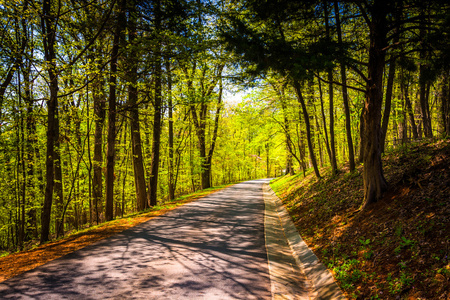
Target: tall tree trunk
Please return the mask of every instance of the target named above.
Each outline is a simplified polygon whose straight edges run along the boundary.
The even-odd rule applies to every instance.
[[[385,149],[385,144],[387,133],[392,103],[393,86],[394,82],[396,64],[394,60],[390,62],[388,74],[388,80],[386,89],[385,106],[382,122],[381,133],[382,134],[381,141],[382,145],[381,147],[383,153]]]
[[[364,169],[363,177],[364,183],[364,200],[363,209],[367,208],[371,204],[376,202],[381,198],[383,193],[387,188],[387,183],[383,173],[381,157],[381,148],[382,144],[381,139],[381,115],[383,88],[383,73],[385,62],[385,53],[387,29],[386,21],[387,13],[387,3],[382,0],[375,0],[371,9],[372,15],[372,20],[370,24],[370,39],[367,89],[363,115],[364,127],[363,137],[364,153],[363,157]]]
[[[286,140],[286,147],[288,151],[287,155],[286,166],[286,172],[290,174],[291,176],[295,174],[292,159],[293,153],[292,144],[289,131],[290,131],[289,126],[289,121],[286,113],[284,108],[284,128]]]
[[[108,133],[107,142],[106,165],[106,196],[105,219],[108,221],[114,219],[114,185],[115,175],[114,173],[115,157],[116,121],[116,95],[117,73],[117,67],[119,48],[119,43],[125,17],[124,13],[125,4],[126,0],[121,0],[116,26],[114,34],[113,43],[111,54],[111,63],[109,86],[109,97],[108,101],[109,105],[108,116]]]
[[[450,79],[449,72],[445,71],[442,82],[441,99],[441,117],[443,133],[443,136],[449,136],[450,134]]]
[[[93,196],[95,219],[97,224],[102,221],[99,220],[100,214],[99,212],[103,211],[103,207],[102,203],[103,197],[103,181],[102,176],[103,154],[102,150],[103,144],[103,130],[106,114],[106,101],[103,88],[104,82],[103,77],[100,72],[93,81],[93,98],[94,104],[95,126],[94,139],[93,172],[93,178],[92,182],[93,188]]]
[[[413,110],[411,102],[409,96],[409,83],[405,81],[402,74],[402,79],[400,83],[401,85],[402,94],[404,95],[405,105],[406,110],[409,116],[412,131],[414,140],[419,138],[419,132],[416,124]]]
[[[330,129],[330,161],[332,169],[332,175],[335,175],[337,172],[336,147],[335,146],[334,119],[334,103],[333,78],[333,70],[334,69],[330,68],[326,71],[328,72],[329,90],[329,111],[330,125],[329,123]],[[325,16],[326,38],[329,39],[330,37],[329,29],[328,12],[328,3],[324,3],[325,12]]]
[[[174,177],[174,142],[173,123],[174,125],[173,118],[173,113],[172,90],[172,81],[170,67],[170,61],[166,60],[167,83],[168,87],[167,86],[168,92],[168,118],[169,116],[168,125],[168,144],[169,148],[168,177],[168,184],[169,200],[171,201],[175,199],[176,181]]]
[[[298,159],[294,152],[291,138],[290,133],[290,124],[288,116],[286,101],[285,94],[284,86],[282,85],[278,88],[274,83],[272,86],[275,91],[278,95],[280,104],[281,103],[283,118],[284,123],[282,125],[285,136],[286,142],[287,157],[286,162],[286,173],[289,173],[291,176],[295,174],[293,166],[292,158],[294,155],[298,161]]]
[[[16,137],[17,143],[16,142],[17,162],[17,199],[18,217],[17,222],[19,226],[18,231],[18,242],[19,250],[22,250],[25,238],[25,214],[26,200],[27,186],[26,184],[27,180],[27,176],[25,158],[25,137],[24,114],[24,109],[22,101],[21,81],[20,72],[18,72],[17,80],[18,92],[18,110],[16,114],[17,118],[16,126],[17,133]],[[21,173],[22,177],[21,179],[19,173]]]
[[[320,78],[318,81],[319,92],[321,108],[321,114],[323,123],[324,133],[325,146],[328,156],[328,157],[331,162],[331,152],[328,135],[326,119],[324,107],[323,95],[321,83]]]
[[[354,153],[352,136],[351,127],[351,117],[349,103],[347,87],[347,80],[345,64],[342,59],[340,63],[340,67],[342,86],[342,91],[344,108],[345,116],[345,122],[347,142],[348,147],[349,159],[349,164],[350,172],[353,172],[355,169],[355,157]],[[339,14],[338,2],[336,0],[334,3],[334,8],[336,19],[336,25],[338,37],[338,43],[342,46],[342,36],[340,19]]]
[[[196,103],[191,103],[190,108],[192,118],[194,125],[195,131],[198,141],[198,146],[201,162],[201,188],[204,189],[211,187],[211,163],[216,141],[220,115],[223,88],[222,83],[222,72],[225,65],[217,65],[214,76],[209,85],[206,88],[203,81],[202,84],[201,99],[205,99],[200,104],[199,112],[197,113]],[[213,90],[217,83],[219,80],[219,94],[214,123],[213,136],[211,140],[211,145],[208,152],[206,148],[206,130],[207,120],[206,120],[209,110],[207,99],[211,96]],[[188,89],[193,91],[193,84],[192,79],[188,79]],[[194,63],[191,76],[194,76],[196,68],[196,61]],[[189,77],[187,70],[185,69],[186,76]]]
[[[305,123],[307,138],[308,147],[310,156],[310,159],[314,169],[317,179],[321,179],[320,173],[318,168],[316,159],[313,147],[311,133],[309,117],[306,107],[306,106],[301,90],[300,83],[295,79],[293,79],[293,82],[294,88],[296,92],[298,100],[302,108],[303,115]]]
[[[361,112],[359,115],[359,138],[360,136],[359,146],[358,163],[362,163],[364,158],[364,110],[365,112],[364,106],[361,110]]]
[[[154,71],[155,81],[154,115],[153,124],[152,156],[151,161],[151,173],[149,183],[149,203],[151,207],[157,205],[157,199],[158,173],[160,157],[160,143],[161,131],[162,89],[162,70],[161,66],[162,62],[161,53],[161,41],[159,36],[161,29],[161,1],[157,0],[155,4],[155,28],[158,41],[156,42]]]
[[[389,66],[387,85],[386,89],[385,106],[382,122],[382,140],[381,138],[382,146],[382,152],[384,152],[387,133],[389,121],[390,113],[391,113],[392,99],[393,89],[395,76],[396,66],[396,62],[394,57],[391,57],[391,60]],[[397,27],[394,31],[395,37],[393,40],[393,44],[398,44],[400,36],[398,33],[399,28]],[[401,15],[401,5],[399,10],[396,10],[396,14],[395,18],[400,21]]]
[[[29,61],[23,71],[25,94],[24,100],[27,108],[26,122],[27,138],[26,144],[27,160],[27,176],[28,202],[29,209],[27,214],[28,222],[26,232],[26,239],[37,238],[38,234],[37,229],[37,219],[35,205],[34,206],[35,198],[33,179],[35,175],[35,159],[33,154],[37,151],[36,146],[37,141],[36,136],[36,120],[34,114],[34,102],[32,98],[30,77],[31,61]]]
[[[139,116],[139,109],[137,105],[138,95],[137,83],[138,75],[138,52],[136,49],[137,46],[135,41],[136,35],[136,11],[135,2],[131,1],[129,5],[129,11],[130,15],[128,25],[128,41],[131,46],[131,48],[128,59],[128,78],[129,82],[128,89],[128,99],[130,107],[130,125],[131,129],[132,151],[133,162],[135,183],[137,204],[137,211],[145,210],[148,206],[143,157],[142,151]]]
[[[430,68],[426,61],[427,61],[428,57],[428,50],[425,49],[425,46],[423,46],[419,53],[420,62],[419,71],[419,97],[420,107],[422,118],[423,129],[425,137],[430,138],[433,136],[432,131],[430,110],[429,109],[429,88],[426,88],[429,86],[430,82],[429,78],[427,78],[427,74]],[[422,41],[424,41],[426,32],[424,28],[419,29],[419,34]],[[425,12],[422,10],[421,15],[422,22],[426,23],[425,22]]]
[[[41,24],[43,36],[44,54],[45,60],[48,67],[50,96],[47,102],[47,142],[46,165],[46,183],[44,203],[41,215],[41,232],[40,243],[42,244],[49,240],[51,213],[51,209],[53,200],[54,180],[54,160],[56,159],[54,150],[55,146],[55,141],[59,139],[59,133],[57,123],[58,99],[57,95],[58,91],[58,78],[56,68],[56,55],[54,47],[56,36],[56,17],[51,10],[52,0],[47,0],[43,2],[43,8]]]
[[[55,142],[54,157],[54,190],[56,198],[56,206],[55,221],[56,235],[57,239],[62,233],[60,230],[64,231],[63,226],[61,226],[60,222],[64,222],[62,218],[63,204],[64,199],[63,196],[63,185],[62,170],[61,153],[60,138],[56,138],[54,144]],[[59,122],[58,109],[56,109],[55,124],[55,131],[59,132]]]
[[[210,149],[209,149],[207,158],[208,176],[208,180],[209,188],[211,185],[211,169],[212,159],[214,152],[217,138],[220,116],[220,114],[222,106],[223,84],[221,74],[223,67],[220,67],[219,78],[219,92],[216,111],[215,115],[214,124],[213,135],[211,141]]]
[[[210,187],[211,187],[210,178],[210,166],[208,163],[206,152],[206,147],[205,132],[203,131],[202,137],[199,139],[201,140],[199,143],[200,157],[202,158],[201,177],[201,189],[206,189]]]

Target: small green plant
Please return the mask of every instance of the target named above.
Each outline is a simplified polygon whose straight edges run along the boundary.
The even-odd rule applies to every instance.
[[[370,244],[371,240],[370,239],[366,239],[362,238],[364,239],[359,239],[359,242],[364,246],[366,246]]]
[[[394,295],[401,292],[407,288],[414,283],[414,279],[406,270],[402,270],[404,271],[401,271],[400,276],[401,277],[392,279],[392,274],[389,274],[387,279],[389,287],[389,292]]]
[[[364,258],[367,260],[369,260],[373,257],[374,253],[373,251],[368,251],[364,253]]]
[[[402,261],[399,263],[397,264],[399,265],[401,269],[405,269],[407,267],[406,262]]]
[[[394,252],[397,256],[401,251],[402,249],[411,248],[417,243],[413,240],[408,239],[403,236],[402,235],[401,240],[399,246],[394,249]]]
[[[345,262],[340,266],[335,266],[333,269],[336,275],[336,279],[340,281],[344,290],[354,290],[354,284],[358,281],[364,276],[364,272],[357,268],[359,261],[355,259],[352,259]]]
[[[401,246],[406,248],[407,247],[413,246],[415,245],[415,241],[408,239],[403,236],[401,237],[402,241],[400,243]]]

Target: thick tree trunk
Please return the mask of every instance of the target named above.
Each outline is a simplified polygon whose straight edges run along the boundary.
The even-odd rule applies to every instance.
[[[54,49],[56,33],[55,22],[55,17],[51,9],[52,1],[48,0],[43,2],[43,16],[41,22],[43,35],[44,53],[45,58],[48,68],[50,92],[50,97],[47,103],[47,142],[46,165],[46,183],[44,203],[41,215],[41,231],[40,244],[44,243],[49,240],[51,213],[51,209],[53,200],[54,180],[55,141],[59,139],[59,133],[57,123],[58,97],[57,99],[58,87],[58,78],[56,68],[56,54]]]
[[[387,5],[384,1],[380,0],[374,2],[372,9],[372,20],[370,26],[370,39],[367,89],[363,117],[364,124],[363,143],[364,158],[363,156],[364,169],[363,177],[364,183],[364,203],[363,208],[367,208],[371,204],[376,202],[381,198],[383,193],[387,188],[387,183],[384,177],[382,166],[381,155],[382,138],[381,131],[381,115],[383,88],[383,73],[385,61],[385,53],[387,29],[386,25]]]
[[[302,94],[300,85],[298,81],[294,79],[293,78],[293,82],[294,88],[296,92],[298,100],[302,108],[303,115],[305,123],[307,138],[308,147],[310,156],[310,159],[314,169],[317,179],[321,179],[320,173],[318,168],[316,159],[313,147],[311,133],[309,117],[306,107],[306,105]]]
[[[205,126],[205,120],[201,117],[199,122],[195,122],[196,126],[196,131],[198,142],[198,146],[199,154],[201,161],[201,189],[205,189],[210,187],[210,166],[208,162],[208,159],[206,151],[206,147]],[[197,116],[195,112],[195,107],[192,107],[191,110],[194,119],[197,119]],[[202,103],[202,107],[207,104]],[[200,111],[205,111],[208,109],[203,109]]]
[[[202,164],[201,183],[201,189],[206,189],[211,187],[210,175],[210,166],[206,164],[208,163],[204,163]]]
[[[137,208],[139,211],[148,208],[147,195],[145,177],[145,173],[143,159],[141,138],[139,120],[139,115],[138,108],[135,106],[130,112],[131,133],[132,145],[132,151],[134,171],[137,203]],[[129,90],[129,96],[131,97],[130,93],[134,93]]]

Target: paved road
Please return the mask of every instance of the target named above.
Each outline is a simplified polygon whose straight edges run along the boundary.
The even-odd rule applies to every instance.
[[[13,278],[0,284],[0,299],[250,299],[271,299],[271,284],[269,275],[264,233],[264,203],[262,195],[262,184],[268,180],[256,180],[236,185],[179,208],[164,215],[44,265],[36,269]]]

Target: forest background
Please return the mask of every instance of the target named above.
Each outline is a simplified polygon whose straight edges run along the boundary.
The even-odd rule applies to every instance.
[[[449,67],[449,3],[445,1],[281,1],[168,1],[83,0],[5,1],[0,2],[0,173],[0,252],[22,249],[38,240],[42,243],[67,233],[172,200],[177,196],[216,185],[250,179],[313,171],[317,179],[321,178],[320,167],[327,167],[336,175],[345,163],[351,173],[358,163],[363,163],[364,197],[361,202],[363,209],[379,200],[388,187],[381,164],[382,153],[386,148],[402,146],[418,139],[448,136],[450,132]],[[224,101],[225,95],[241,90],[247,95],[238,103]]]

